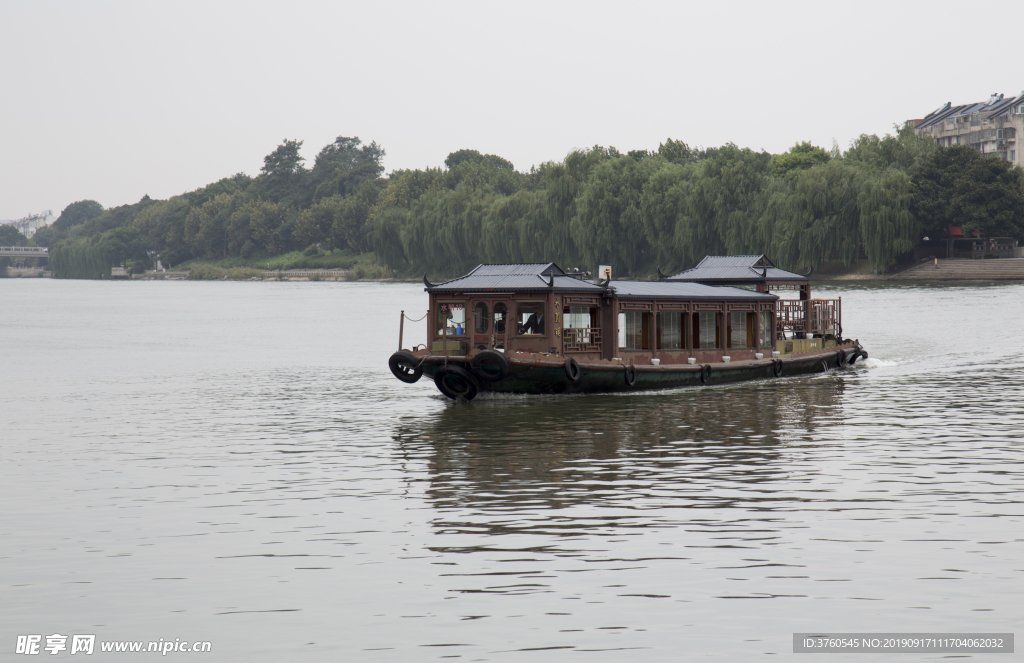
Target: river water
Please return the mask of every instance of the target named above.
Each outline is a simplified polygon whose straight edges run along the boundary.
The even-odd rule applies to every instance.
[[[385,361],[396,346],[399,309],[419,318],[427,302],[421,285],[373,283],[99,282],[40,280],[0,280],[0,450],[0,659],[12,655],[19,634],[95,634],[98,640],[211,641],[214,661],[414,661],[454,658],[470,661],[747,661],[770,654],[810,661],[791,652],[794,631],[1021,632],[1024,598],[1024,381],[1022,284],[818,286],[816,296],[843,298],[845,335],[861,339],[872,358],[853,369],[732,386],[627,395],[540,397],[483,396],[468,404],[447,402],[428,379],[409,386],[391,377]],[[423,322],[406,326],[407,346],[424,338]],[[158,654],[106,654],[107,660],[152,659]],[[846,653],[828,660],[866,660]],[[895,660],[941,657],[902,654]]]

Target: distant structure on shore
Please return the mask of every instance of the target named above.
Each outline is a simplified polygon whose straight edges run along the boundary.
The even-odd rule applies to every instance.
[[[37,214],[31,214],[23,218],[15,220],[0,220],[0,225],[11,225],[16,227],[21,233],[27,237],[31,237],[40,228],[53,222],[56,218],[50,209]]]
[[[1016,137],[1024,134],[1024,92],[1018,96],[1009,99],[1000,93],[992,94],[987,101],[954,106],[949,101],[920,120],[915,120],[915,132],[921,136],[932,136],[940,146],[968,145],[984,155],[1003,159],[1015,165],[1024,165],[1024,155],[1016,144]]]

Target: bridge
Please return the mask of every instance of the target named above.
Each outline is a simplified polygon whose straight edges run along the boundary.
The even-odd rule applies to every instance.
[[[48,259],[48,248],[42,247],[0,247],[0,257],[36,258]]]

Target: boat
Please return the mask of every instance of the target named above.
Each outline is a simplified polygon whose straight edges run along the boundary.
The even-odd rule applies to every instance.
[[[601,267],[598,279],[578,269],[564,270],[554,263],[480,265],[466,275],[434,285],[423,277],[428,300],[426,343],[403,349],[405,311],[400,319],[399,348],[389,359],[390,371],[402,382],[414,383],[427,375],[448,398],[471,400],[481,392],[528,394],[592,393],[703,386],[825,372],[854,365],[869,356],[858,340],[843,339],[841,299],[812,299],[809,276],[779,269],[765,255],[707,256],[695,267],[671,276],[660,273],[656,281],[612,280],[610,268]],[[772,291],[797,291],[797,299],[783,299]]]

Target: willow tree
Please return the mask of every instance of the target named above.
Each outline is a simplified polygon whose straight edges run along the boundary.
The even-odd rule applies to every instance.
[[[575,150],[569,153],[562,162],[542,164],[542,170],[545,184],[544,189],[546,211],[549,228],[547,249],[554,256],[558,256],[567,263],[580,261],[582,257],[579,248],[573,238],[571,223],[577,212],[577,201],[583,190],[593,168],[619,153],[614,149],[595,146],[586,150]]]
[[[585,263],[595,269],[601,263],[610,264],[626,274],[636,274],[643,268],[653,267],[654,256],[645,232],[641,209],[643,188],[651,177],[666,162],[659,157],[634,158],[630,156],[621,155],[610,158],[594,167],[577,201],[577,212],[571,222],[572,237]]]
[[[550,260],[556,256],[549,255],[547,247],[550,227],[545,211],[543,193],[525,190],[521,190],[511,196],[497,196],[487,211],[483,226],[482,260],[493,263],[540,262]]]
[[[666,163],[653,173],[643,190],[641,200],[641,218],[647,240],[652,249],[652,253],[656,268],[664,268],[671,271],[691,262],[694,249],[692,242],[687,241],[689,226],[686,210],[693,183],[688,174],[692,170],[676,163]]]
[[[911,179],[907,173],[893,167],[864,179],[858,197],[861,237],[871,265],[879,274],[891,266],[899,255],[910,251],[917,245],[919,237],[919,225],[910,210],[912,202]]]
[[[775,217],[771,253],[779,262],[793,268],[814,267],[835,256],[847,266],[856,258],[860,242],[860,214],[858,199],[865,170],[837,159],[801,171],[790,181],[788,193],[774,197],[774,205],[771,212]]]

